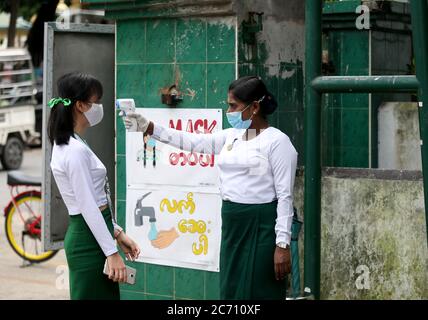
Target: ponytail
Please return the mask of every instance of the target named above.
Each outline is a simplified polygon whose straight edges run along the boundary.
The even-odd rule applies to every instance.
[[[74,104],[68,105],[70,106],[65,106],[63,102],[59,102],[51,109],[51,113],[49,118],[48,127],[48,136],[52,146],[55,142],[58,145],[68,144],[70,137],[74,135],[74,131],[73,108]]]

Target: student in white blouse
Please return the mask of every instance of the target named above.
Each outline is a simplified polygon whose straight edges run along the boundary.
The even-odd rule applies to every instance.
[[[218,163],[220,178],[220,192],[223,200],[222,207],[222,228],[220,262],[220,294],[222,299],[285,299],[285,276],[291,270],[290,255],[291,228],[293,212],[293,191],[297,161],[297,153],[288,136],[279,130],[270,126],[267,117],[277,109],[277,102],[259,77],[251,76],[240,78],[229,86],[227,118],[232,128],[211,134],[194,134],[163,127],[150,121],[140,114],[128,113],[124,120],[125,127],[129,130],[137,130],[157,140],[188,151],[210,154],[218,154]]]
[[[70,216],[69,224],[64,242],[64,246],[69,270],[70,296],[72,300],[89,299],[120,299],[118,282],[126,282],[126,268],[122,258],[118,252],[115,239],[128,259],[133,260],[138,257],[140,250],[137,244],[125,234],[123,230],[113,220],[106,168],[82,138],[86,129],[99,123],[103,117],[103,108],[99,103],[103,92],[101,83],[92,76],[79,73],[72,73],[62,76],[58,81],[58,93],[60,98],[51,99],[49,106],[51,110],[48,127],[49,139],[53,146],[52,151],[51,167],[54,178]],[[108,277],[103,274],[104,266],[106,259],[109,267],[110,273]]]

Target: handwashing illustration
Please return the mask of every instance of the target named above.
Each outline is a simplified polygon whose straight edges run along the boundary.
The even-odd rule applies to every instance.
[[[144,224],[144,217],[149,217],[150,229],[148,234],[148,238],[154,247],[159,249],[163,249],[169,246],[177,239],[179,235],[174,227],[169,230],[161,231],[158,232],[156,226],[156,213],[154,207],[147,206],[143,206],[143,200],[149,196],[152,192],[148,192],[138,199],[136,205],[134,212],[135,220],[135,227],[142,227]]]
[[[151,224],[148,232],[148,239],[153,247],[159,249],[164,249],[170,246],[182,235],[186,234],[191,235],[197,235],[197,240],[192,245],[192,251],[194,255],[208,255],[208,235],[211,231],[208,227],[212,221],[189,219],[184,218],[179,220],[177,225],[167,229],[158,231],[156,225],[157,221],[155,207],[151,206],[144,206],[143,201],[153,193],[149,192],[138,198],[134,212],[135,220],[135,226],[140,227],[144,226],[144,218],[148,216],[148,222]],[[159,209],[161,214],[175,215],[173,214],[184,215],[186,210],[188,215],[193,215],[196,211],[196,204],[193,199],[194,193],[188,192],[185,199],[180,200],[164,198],[160,201]]]

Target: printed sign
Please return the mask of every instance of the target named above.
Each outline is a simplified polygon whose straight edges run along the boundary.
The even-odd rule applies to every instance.
[[[218,187],[218,172],[215,155],[184,151],[170,145],[157,141],[150,137],[144,137],[142,133],[127,133],[126,144],[127,182],[126,231],[141,247],[140,262],[213,271],[219,271],[219,256],[221,233],[221,200]],[[222,110],[206,109],[136,109],[142,114],[156,124],[169,128],[194,134],[211,134],[222,129]]]

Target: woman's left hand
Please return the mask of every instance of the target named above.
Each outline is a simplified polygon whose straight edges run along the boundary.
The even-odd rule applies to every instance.
[[[121,232],[118,237],[117,240],[118,244],[128,260],[133,261],[138,258],[138,257],[140,253],[140,249],[136,242],[131,239],[130,237],[125,234],[125,232]]]
[[[286,275],[290,273],[291,271],[291,265],[290,248],[289,246],[285,249],[278,247],[276,247],[274,255],[274,262],[275,276],[276,280],[284,280]]]

